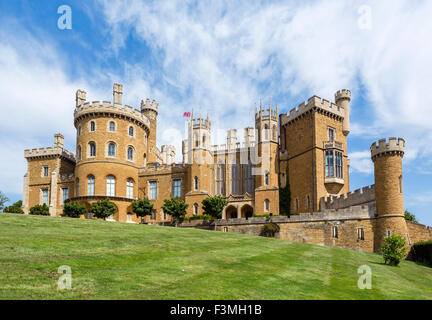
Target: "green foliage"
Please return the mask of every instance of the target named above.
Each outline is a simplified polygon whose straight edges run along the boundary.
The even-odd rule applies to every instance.
[[[68,202],[64,204],[63,215],[68,217],[77,218],[86,213],[86,208],[84,204],[74,201],[72,202]]]
[[[23,214],[24,212],[21,207],[22,207],[22,201],[20,200],[16,202],[11,206],[7,206],[9,207],[4,208],[4,212],[7,213],[12,213]]]
[[[30,212],[28,212],[32,215],[38,215],[49,216],[49,208],[45,203],[42,205],[36,205],[30,208]]]
[[[143,218],[147,215],[151,215],[154,208],[153,204],[151,203],[147,197],[143,198],[145,199],[138,199],[132,202],[132,210],[137,216],[138,217],[142,217],[141,222],[143,222]]]
[[[261,235],[268,237],[274,237],[275,234],[280,231],[280,228],[278,224],[274,223],[265,223],[261,232]]]
[[[287,164],[286,175],[286,183],[285,187],[281,188],[279,188],[279,202],[280,214],[283,215],[290,216],[291,200],[291,196],[289,180],[289,173],[288,166]],[[280,182],[279,185],[281,185]]]
[[[432,240],[428,240],[430,241],[423,241],[417,242],[413,245],[412,250],[412,259],[417,262],[423,263],[431,267],[432,267]]]
[[[0,191],[0,211],[2,211],[4,207],[6,202],[10,200]]]
[[[194,215],[188,218],[186,218],[184,219],[188,221],[201,220],[211,220],[215,219],[215,218],[209,215]]]
[[[165,213],[170,215],[172,219],[176,224],[182,222],[186,213],[186,209],[187,209],[189,205],[184,202],[184,201],[176,199],[165,199],[162,208]]]
[[[90,212],[97,218],[105,219],[116,212],[117,209],[115,205],[108,199],[103,199],[105,200],[100,200],[95,203],[91,204]]]
[[[394,235],[389,236],[384,239],[384,246],[381,247],[381,251],[383,252],[383,256],[385,264],[388,264],[392,266],[396,266],[399,265],[400,261],[405,257],[407,249],[405,245],[405,240],[402,236],[394,234]]]
[[[414,222],[418,222],[414,214],[413,215],[410,211],[406,210],[405,211],[405,219],[408,221]]]
[[[209,197],[205,198],[202,202],[202,207],[205,213],[206,214],[212,217],[219,219],[222,217],[222,212],[224,208],[228,203],[228,201],[223,198],[223,197],[219,195],[217,196]]]

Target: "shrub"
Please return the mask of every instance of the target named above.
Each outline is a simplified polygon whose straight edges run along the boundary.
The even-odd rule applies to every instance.
[[[405,257],[407,248],[405,246],[405,240],[402,236],[398,235],[392,235],[384,238],[384,246],[381,247],[381,251],[383,252],[384,263],[392,266],[396,266],[400,264],[401,259]]]
[[[263,236],[270,237],[274,237],[276,233],[280,231],[280,228],[278,224],[274,223],[267,223],[265,224],[264,225],[261,233]]]
[[[417,242],[413,245],[412,250],[412,259],[417,262],[423,263],[431,267],[432,267],[432,240],[428,241],[425,241]]]
[[[177,224],[182,222],[186,213],[186,209],[187,209],[189,205],[184,202],[185,201],[174,199],[165,199],[162,208],[165,213],[169,214],[177,226]]]
[[[115,213],[117,209],[115,205],[108,199],[104,199],[106,200],[100,200],[95,203],[92,203],[90,211],[93,213],[96,218],[100,218],[105,220],[106,218]]]
[[[151,215],[154,208],[153,204],[151,203],[147,197],[143,198],[145,199],[138,199],[132,202],[132,211],[138,216],[136,217],[141,217],[141,223],[143,223],[143,220],[146,215]]]
[[[16,202],[11,206],[6,207],[4,210],[5,213],[12,213],[23,214],[24,212],[21,207],[22,207],[22,201],[20,200]]]
[[[32,215],[39,215],[48,216],[50,215],[49,211],[49,207],[44,203],[43,205],[36,205],[30,208],[30,212],[28,212]]]
[[[209,215],[205,215],[206,214],[202,215],[195,215],[185,219],[189,221],[198,220],[211,220],[215,219],[215,218]]]
[[[202,207],[205,214],[213,217],[218,219],[222,218],[222,212],[224,208],[228,203],[228,201],[223,198],[223,197],[219,195],[219,196],[208,197],[203,200],[202,203]]]
[[[79,218],[81,215],[85,214],[87,210],[86,209],[85,205],[81,203],[73,201],[74,202],[69,202],[64,204],[63,215],[69,217],[75,218]]]

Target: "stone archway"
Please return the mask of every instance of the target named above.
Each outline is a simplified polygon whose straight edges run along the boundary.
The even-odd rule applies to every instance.
[[[225,210],[225,218],[228,219],[233,219],[238,217],[237,209],[238,208],[232,205],[229,205]]]
[[[253,207],[248,204],[246,204],[242,206],[241,211],[241,218],[247,218],[245,219],[252,217],[253,213]]]

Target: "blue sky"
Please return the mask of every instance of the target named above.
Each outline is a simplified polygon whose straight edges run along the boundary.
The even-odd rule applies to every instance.
[[[287,112],[314,94],[332,101],[337,90],[348,87],[352,92],[351,132],[348,138],[351,163],[350,190],[373,184],[373,170],[369,149],[370,145],[380,138],[393,136],[405,138],[404,177],[405,206],[416,215],[422,223],[432,225],[432,120],[431,91],[432,47],[428,42],[432,29],[432,1],[422,1],[308,1],[125,1],[12,1],[0,0],[0,94],[2,98],[0,123],[1,151],[0,189],[13,201],[21,199],[22,181],[26,168],[23,149],[52,145],[53,134],[61,131],[65,136],[67,149],[74,151],[75,133],[73,123],[75,92],[78,88],[86,90],[88,100],[112,100],[112,83],[116,81],[124,84],[124,102],[137,108],[141,99],[156,99],[159,103],[158,144],[174,144],[180,161],[185,111],[209,113],[215,129],[213,143],[221,143],[225,137],[223,131],[232,127],[237,128],[241,140],[243,128],[253,124],[253,106],[262,98],[264,103],[278,102],[280,112]],[[61,30],[57,27],[58,7],[65,4],[72,9],[72,30]]]

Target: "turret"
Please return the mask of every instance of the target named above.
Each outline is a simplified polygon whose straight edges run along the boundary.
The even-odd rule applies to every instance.
[[[86,102],[86,92],[80,89],[76,91],[76,107],[80,106],[81,105],[85,102]]]
[[[337,91],[335,95],[335,104],[339,106],[344,108],[343,132],[343,133],[346,137],[349,134],[350,130],[349,115],[350,111],[349,106],[351,98],[351,94],[350,90],[344,89]]]
[[[145,101],[141,100],[141,113],[145,115],[149,119],[150,123],[150,132],[148,136],[147,151],[148,157],[148,163],[152,163],[156,161],[156,144],[157,122],[158,108],[158,104],[154,99],[150,104],[150,99],[147,98]]]
[[[374,164],[375,182],[375,195],[377,218],[376,222],[375,243],[375,251],[379,252],[385,237],[391,234],[398,234],[404,237],[407,235],[407,227],[404,216],[403,188],[402,169],[402,160],[404,153],[405,141],[401,138],[389,138],[388,142],[384,139],[379,140],[378,143],[374,142],[371,147],[371,157]]]

